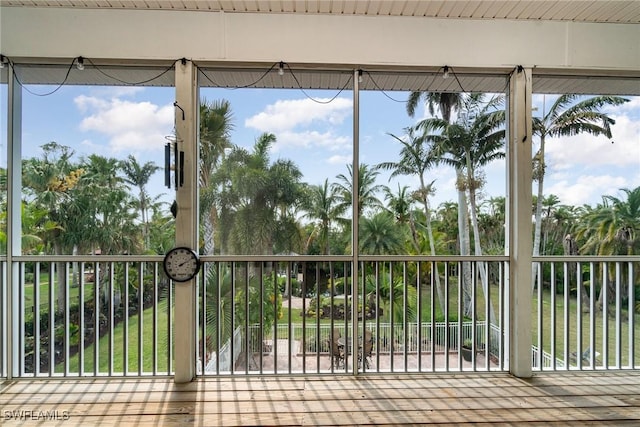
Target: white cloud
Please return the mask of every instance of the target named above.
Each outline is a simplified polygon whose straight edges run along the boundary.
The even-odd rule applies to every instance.
[[[97,97],[82,95],[80,95],[74,98],[74,102],[77,107],[82,113],[86,113],[88,111],[92,109],[99,110],[107,109],[109,106],[109,101]]]
[[[97,144],[93,142],[93,141],[89,139],[85,139],[80,142],[80,146],[85,149],[89,153],[93,153],[103,155],[108,155],[108,153],[105,153],[105,146],[103,145]]]
[[[605,175],[581,175],[572,183],[566,180],[558,181],[545,188],[544,194],[553,194],[559,197],[563,204],[574,205],[578,205],[587,204],[592,205],[601,201],[602,195],[612,195],[617,194],[618,190],[628,186],[628,182],[626,178],[617,176]]]
[[[637,114],[640,109],[640,97],[636,96],[637,97],[624,97],[630,100],[629,101],[621,105],[613,107],[609,107],[615,112],[622,112],[634,114],[638,115]]]
[[[102,87],[92,87],[91,92],[92,96],[102,98],[109,98],[107,99],[115,98],[130,97],[144,91],[145,89],[144,87],[136,86],[124,86]]]
[[[346,137],[335,135],[333,130],[322,132],[307,130],[308,131],[298,132],[285,131],[277,134],[277,140],[273,148],[274,153],[290,147],[300,147],[304,148],[313,147],[321,147],[330,151],[336,151],[344,149],[350,149],[351,145],[351,139]]]
[[[352,161],[352,156],[350,155],[336,155],[332,156],[327,159],[327,163],[334,165],[343,165],[350,164]]]
[[[159,106],[147,101],[135,102],[124,100],[118,98],[104,99],[98,97],[81,95],[74,99],[75,104],[82,113],[90,114],[81,121],[80,126],[81,131],[94,131],[106,135],[110,138],[109,145],[112,151],[133,151],[156,150],[166,142],[164,137],[172,132],[174,117],[174,109],[172,105]]]
[[[548,140],[546,146],[546,158],[548,166],[554,169],[562,169],[569,165],[579,164],[588,167],[592,167],[609,165],[614,166],[640,166],[640,122],[631,120],[627,115],[615,116],[616,123],[612,128],[613,137],[609,139],[603,136],[595,136],[583,133],[575,136],[558,139]]]
[[[263,132],[271,132],[277,135],[282,132],[290,131],[298,127],[305,127],[312,124],[316,125],[322,123],[332,126],[340,125],[351,114],[352,100],[345,98],[337,98],[327,104],[321,104],[310,99],[309,98],[294,100],[279,100],[272,104],[267,106],[264,111],[245,120],[245,126],[256,129]],[[329,99],[318,99],[318,101],[325,102],[329,101]]]

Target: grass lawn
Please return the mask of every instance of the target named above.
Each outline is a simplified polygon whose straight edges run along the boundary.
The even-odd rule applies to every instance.
[[[563,295],[557,293],[555,301],[555,323],[552,323],[552,304],[550,291],[546,289],[543,291],[542,306],[543,319],[541,333],[542,348],[545,352],[553,354],[552,346],[553,334],[555,332],[555,357],[561,360],[565,360],[567,354],[576,353],[581,353],[590,347],[591,328],[593,328],[595,337],[594,349],[601,354],[595,358],[598,362],[604,362],[605,351],[603,339],[606,325],[608,366],[615,364],[618,347],[615,337],[620,336],[620,359],[623,366],[629,363],[629,312],[625,309],[621,310],[621,324],[618,328],[614,312],[615,308],[610,305],[606,323],[602,311],[597,309],[591,325],[590,313],[584,312],[579,314],[577,310],[578,304],[575,296],[569,297],[567,306]],[[533,328],[533,345],[538,346],[539,328],[537,324],[538,312],[538,293],[533,296],[532,319],[534,323]],[[635,313],[633,317],[635,326],[634,337],[636,343],[634,356],[637,364],[640,360],[640,346],[637,342],[640,338],[640,314]],[[578,348],[579,325],[581,329],[582,345]],[[565,328],[565,313],[568,313],[568,328]],[[568,333],[568,341],[564,340]],[[577,319],[580,314],[581,320]]]
[[[142,362],[142,372],[151,372],[168,373],[169,361],[169,345],[173,340],[173,336],[169,340],[168,313],[168,302],[166,298],[158,304],[157,313],[157,347],[154,359],[153,342],[153,307],[143,311]],[[138,337],[139,331],[138,322],[140,317],[136,314],[129,318],[128,327],[128,351],[127,360],[129,372],[135,373],[140,370]],[[120,322],[113,330],[113,372],[123,372],[125,360],[125,344],[124,339],[125,335],[124,322]],[[98,341],[99,355],[99,373],[109,373],[109,347],[110,337],[108,333]],[[94,373],[94,365],[95,345],[93,344],[84,349],[84,372],[90,374]],[[69,368],[71,372],[79,372],[79,354],[75,354],[69,361]],[[64,366],[60,363],[56,368],[56,372],[63,372]],[[154,370],[154,361],[156,366]]]
[[[148,309],[143,312],[142,372],[168,372],[169,362],[169,336],[167,299],[158,304],[157,315],[157,348],[154,354],[153,343],[153,309]],[[556,320],[555,325],[556,343],[555,353],[557,358],[565,360],[565,353],[582,352],[589,346],[590,320],[587,313],[582,314],[582,350],[577,349],[578,324],[577,319],[577,306],[575,297],[569,297],[568,347],[565,347],[564,311],[565,305],[563,295],[556,295]],[[608,315],[608,362],[613,365],[616,355],[616,334],[620,333],[621,362],[624,366],[628,361],[629,337],[628,333],[627,312],[623,311],[621,329],[617,330],[615,316]],[[128,371],[134,373],[140,370],[138,342],[138,314],[129,318],[127,357]],[[125,333],[123,321],[113,330],[113,372],[122,372],[125,363],[124,340]],[[543,290],[542,349],[551,354],[551,296],[549,290]],[[109,348],[110,336],[106,335],[99,340],[99,373],[109,373]],[[278,325],[287,325],[289,321],[302,325],[302,309],[282,307],[283,317],[277,321]],[[596,340],[595,347],[598,352],[603,353],[603,317],[601,311],[596,314],[594,323]],[[84,373],[94,373],[95,344],[84,349]],[[538,294],[534,293],[532,308],[533,344],[538,346]],[[450,304],[449,308],[451,321],[457,319],[457,286],[450,284],[449,296]],[[430,290],[424,288],[422,320],[427,322],[431,320]],[[484,297],[480,289],[476,296],[477,320],[485,320]],[[498,288],[494,286],[490,289],[496,315],[498,315]],[[79,368],[79,354],[70,359],[70,372],[76,372]],[[640,336],[640,314],[635,314],[635,340]],[[308,330],[316,327],[316,317],[307,317],[305,321]],[[295,339],[300,339],[302,335],[302,327],[294,328]],[[636,345],[635,352],[636,361],[640,360],[640,345]],[[278,333],[279,338],[288,339],[288,330]],[[332,319],[320,319],[319,324],[330,324]],[[63,366],[56,366],[56,372],[63,372]],[[343,320],[334,320],[334,324],[341,325]],[[602,353],[597,360],[604,359]],[[383,322],[389,320],[380,318]]]
[[[41,312],[48,312],[49,306],[49,278],[48,274],[42,274],[39,287],[39,306]],[[25,308],[27,312],[32,312],[31,308],[34,306],[35,300],[34,289],[35,291],[35,283],[25,283],[23,292],[24,294]],[[79,286],[70,286],[69,291],[69,301],[71,305],[79,303],[79,296],[80,290]],[[85,302],[93,300],[93,293],[94,283],[90,282],[84,282],[84,298]]]

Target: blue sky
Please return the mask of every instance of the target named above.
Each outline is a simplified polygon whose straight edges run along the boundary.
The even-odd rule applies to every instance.
[[[79,156],[93,154],[123,158],[133,153],[140,162],[153,161],[162,167],[164,144],[172,133],[174,114],[174,88],[79,86],[66,86],[49,96],[38,96],[25,92],[23,96],[23,157],[39,156],[41,145],[53,141],[72,147]],[[352,137],[353,100],[351,92],[259,89],[203,89],[200,96],[208,101],[227,99],[232,105],[234,127],[232,142],[250,148],[258,136],[265,132],[273,132],[278,139],[272,150],[272,159],[289,158],[298,164],[307,183],[320,184],[327,177],[331,183],[339,173],[345,173],[352,156]],[[595,138],[586,134],[547,142],[545,195],[556,194],[562,203],[578,205],[599,203],[603,194],[618,195],[619,188],[634,188],[640,185],[640,96],[625,105],[607,111],[615,120],[613,143],[604,137]],[[405,128],[427,115],[421,108],[414,118],[408,118],[405,109],[406,92],[362,92],[360,96],[360,161],[370,165],[398,159],[399,144],[387,133],[403,136]],[[454,173],[450,168],[444,166],[432,170],[427,180],[435,180],[436,193],[433,199],[434,207],[442,202],[455,200]],[[505,196],[504,161],[487,166],[483,198]],[[173,198],[172,191],[163,187],[163,176],[158,172],[150,185],[150,191],[155,194],[165,193],[167,201]],[[534,102],[540,112],[544,101],[548,106],[553,98],[549,96],[535,95]],[[2,118],[6,117],[6,85],[0,87]],[[48,86],[28,86],[29,91],[44,94],[56,88]],[[2,122],[2,162],[6,164],[6,131]],[[397,190],[397,180],[389,182],[386,174],[381,174],[379,182]],[[399,181],[404,185],[416,187],[416,178],[405,178]]]

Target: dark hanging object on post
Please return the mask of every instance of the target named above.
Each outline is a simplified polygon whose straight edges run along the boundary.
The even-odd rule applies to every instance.
[[[177,216],[177,212],[178,208],[177,202],[174,200],[170,208],[170,211],[174,218],[174,220]]]

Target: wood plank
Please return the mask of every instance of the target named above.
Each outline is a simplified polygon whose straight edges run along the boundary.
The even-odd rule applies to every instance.
[[[440,399],[448,397],[459,399],[483,396],[492,399],[524,397],[543,397],[551,395],[558,397],[569,396],[613,396],[618,399],[626,398],[630,399],[640,394],[640,384],[633,386],[576,386],[569,388],[548,386],[544,388],[516,386],[502,387],[479,387],[457,388],[446,387],[421,389],[417,388],[382,388],[370,387],[342,389],[338,388],[315,390],[311,388],[302,389],[288,390],[245,390],[163,391],[117,392],[105,393],[101,391],[85,391],[81,393],[70,393],[4,394],[0,395],[0,405],[25,403],[52,404],[64,403],[73,404],[96,402],[100,403],[145,402],[163,402],[169,400],[179,402],[201,401],[208,402],[232,402],[240,400],[249,400],[257,402],[302,399],[330,400],[330,401],[346,399],[354,400],[375,399]]]
[[[579,372],[575,374],[559,373],[539,374],[530,379],[518,379],[502,373],[496,374],[455,374],[449,375],[431,374],[386,375],[382,374],[353,376],[328,375],[304,378],[298,377],[280,377],[258,376],[236,377],[207,377],[190,383],[178,385],[170,378],[155,379],[151,378],[59,379],[54,378],[40,379],[22,379],[3,384],[0,388],[1,393],[22,393],[26,391],[33,393],[83,393],[96,386],[105,393],[139,390],[143,387],[148,391],[196,390],[270,390],[275,388],[281,390],[325,387],[327,389],[343,388],[359,388],[363,382],[369,387],[372,383],[377,387],[384,385],[388,388],[441,388],[445,383],[447,387],[485,387],[490,386],[501,387],[518,385],[543,387],[547,385],[555,386],[564,385],[570,386],[587,385],[640,385],[640,371],[617,371],[613,373],[591,373]]]
[[[614,408],[631,406],[613,396],[603,396],[591,397],[575,396],[560,398],[553,396],[509,398],[492,399],[485,395],[476,395],[475,397],[455,398],[451,397],[426,399],[417,398],[411,399],[385,399],[373,398],[367,399],[315,400],[273,400],[264,405],[269,410],[261,412],[320,413],[330,406],[334,412],[347,411],[355,409],[365,412],[384,410],[405,410],[410,411],[418,408],[437,411],[450,410],[460,411],[489,409],[504,410],[567,408],[590,408],[603,407]],[[130,415],[141,415],[150,413],[163,414],[230,414],[251,412],[259,402],[239,399],[236,403],[209,401],[128,402],[114,402],[110,401],[76,404],[57,404],[49,403],[37,405],[30,402],[19,402],[3,405],[3,411],[19,411],[28,408],[37,408],[37,410],[67,411],[74,416],[89,416],[96,413],[118,413]]]
[[[18,380],[0,389],[0,393],[44,393],[48,394],[57,393],[65,394],[72,393],[83,393],[93,389],[104,393],[137,391],[141,390],[166,392],[173,391],[198,391],[204,389],[215,391],[222,390],[303,390],[306,380],[298,378],[273,378],[265,377],[227,378],[222,377],[196,381],[184,384],[175,384],[173,379],[142,380],[113,378],[109,380],[98,379],[94,380],[66,380],[60,381],[56,379],[38,380],[30,380],[26,379]]]
[[[640,423],[640,415],[637,408],[612,411],[605,408],[592,408],[587,411],[580,409],[550,409],[545,411],[524,409],[518,411],[502,410],[430,411],[431,410],[396,411],[384,410],[380,411],[360,412],[356,410],[340,412],[330,411],[325,409],[321,412],[294,415],[287,413],[271,413],[199,414],[169,414],[165,415],[153,414],[134,415],[108,414],[83,417],[72,417],[64,422],[64,426],[79,425],[120,426],[125,425],[163,425],[167,426],[192,424],[203,425],[321,425],[325,426],[355,424],[360,425],[388,425],[411,424],[455,424],[474,423],[479,420],[488,425],[520,425],[531,422],[548,425],[552,422],[562,426],[571,423],[582,425],[588,422],[597,422],[618,425],[624,422],[633,423]]]
[[[168,378],[154,379],[115,378],[107,379],[21,380],[0,385],[0,407],[10,414],[28,411],[66,411],[70,418],[63,425],[183,425],[188,424],[211,425],[324,425],[367,424],[387,425],[428,423],[490,425],[602,425],[640,425],[640,371],[618,371],[598,373],[544,373],[525,381],[502,373],[438,375],[381,375],[343,376],[335,375],[295,377],[221,377],[201,379],[188,384],[178,385]]]

